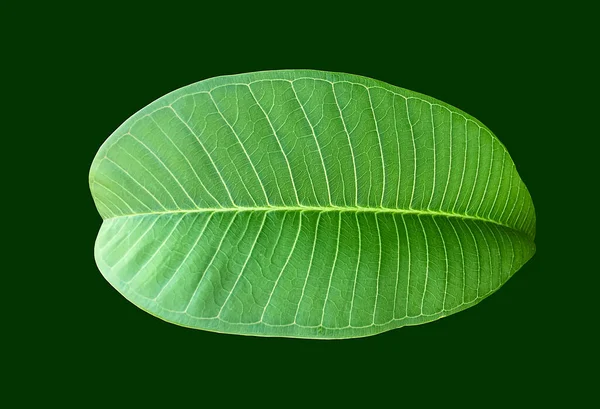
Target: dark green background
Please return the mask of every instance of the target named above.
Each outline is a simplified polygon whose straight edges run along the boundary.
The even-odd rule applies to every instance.
[[[572,403],[586,388],[581,373],[598,359],[590,336],[584,336],[574,318],[595,312],[584,304],[592,300],[582,294],[599,267],[585,265],[583,247],[575,246],[573,226],[589,223],[572,206],[585,204],[590,195],[581,193],[582,178],[593,173],[581,154],[573,155],[573,146],[583,147],[593,135],[575,129],[584,117],[585,103],[575,94],[582,90],[587,68],[584,56],[593,50],[576,48],[591,34],[584,31],[586,10],[462,9],[429,5],[420,10],[349,5],[336,8],[296,3],[260,10],[253,5],[191,8],[166,4],[108,8],[52,6],[36,12],[33,21],[26,10],[7,17],[26,19],[10,40],[26,78],[20,97],[20,107],[44,108],[42,117],[22,119],[18,126],[40,147],[40,161],[49,161],[42,172],[28,179],[39,184],[38,195],[51,210],[47,228],[35,245],[51,247],[47,256],[28,256],[28,263],[41,262],[41,267],[30,269],[51,282],[43,287],[25,345],[35,358],[22,377],[26,382],[35,379],[52,389],[51,396],[114,400],[124,394],[134,403],[149,399],[187,400],[186,405],[209,405],[213,397],[223,404],[237,400],[247,405],[265,403],[339,406],[358,402],[370,407],[383,402],[396,406],[427,405],[432,400],[487,406],[491,403],[563,398]],[[89,166],[101,143],[129,116],[152,101],[181,86],[218,75],[284,68],[307,68],[360,74],[429,95],[467,111],[487,125],[504,142],[533,198],[538,219],[537,254],[499,291],[473,308],[430,324],[399,329],[372,337],[341,341],[317,341],[224,335],[179,327],[150,316],[124,299],[103,278],[93,260],[93,244],[101,223],[87,186]]]

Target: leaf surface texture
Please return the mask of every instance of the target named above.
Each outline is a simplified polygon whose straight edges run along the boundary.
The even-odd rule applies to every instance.
[[[398,327],[431,321],[467,308],[495,291],[534,254],[535,214],[532,200],[504,146],[482,123],[454,107],[423,95],[360,76],[316,71],[288,70],[219,77],[192,84],[166,95],[132,116],[107,139],[95,158],[90,171],[90,189],[103,220],[94,252],[100,271],[114,287],[137,306],[165,320],[188,327],[238,334],[319,338],[343,338],[367,336]]]

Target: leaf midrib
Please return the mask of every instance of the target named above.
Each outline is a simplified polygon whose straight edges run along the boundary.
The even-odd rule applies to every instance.
[[[405,209],[400,209],[380,207],[342,206],[257,206],[253,207],[237,207],[182,209],[164,211],[148,212],[125,214],[104,219],[105,220],[116,219],[124,217],[129,217],[153,215],[160,215],[182,213],[206,213],[229,212],[301,212],[305,211],[312,212],[353,212],[384,213],[416,215],[439,216],[469,220],[473,220],[490,223],[521,232],[529,237],[529,234],[512,226],[500,222],[495,220],[478,216],[431,210]]]

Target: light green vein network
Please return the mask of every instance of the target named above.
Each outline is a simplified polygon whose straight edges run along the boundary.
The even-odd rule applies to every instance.
[[[429,97],[367,78],[346,74],[304,70],[285,70],[253,73],[214,78],[186,86],[163,97],[134,114],[109,137],[95,157],[90,170],[90,189],[103,221],[96,243],[95,258],[105,278],[132,303],[161,319],[187,327],[237,334],[316,338],[347,338],[367,336],[403,326],[428,322],[472,306],[502,286],[534,253],[535,213],[532,200],[504,146],[482,123],[460,110]]]

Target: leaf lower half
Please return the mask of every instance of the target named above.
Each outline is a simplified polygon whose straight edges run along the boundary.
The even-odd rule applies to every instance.
[[[112,218],[104,221],[96,243],[96,261],[106,279],[131,302],[155,316],[179,325],[219,332],[252,335],[315,338],[347,338],[367,336],[404,326],[429,322],[472,306],[501,287],[535,252],[535,245],[528,235],[496,223],[469,218],[373,211],[255,211],[188,212],[138,215]]]

